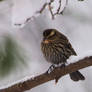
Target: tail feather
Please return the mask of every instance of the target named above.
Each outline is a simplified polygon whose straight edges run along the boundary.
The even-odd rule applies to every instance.
[[[77,72],[70,73],[70,78],[74,81],[85,80],[85,78],[79,71],[75,71]]]

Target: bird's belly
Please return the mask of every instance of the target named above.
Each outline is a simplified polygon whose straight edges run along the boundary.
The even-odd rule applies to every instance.
[[[54,46],[49,46],[51,45],[47,46],[49,45],[43,47],[45,48],[42,49],[44,56],[48,62],[52,63],[53,64],[65,63],[66,62],[66,58],[63,54],[61,49],[61,52],[59,49],[59,51],[56,49],[52,47]]]
[[[55,53],[50,54],[52,55],[46,56],[45,55],[46,60],[51,63],[54,64],[65,63],[66,61],[66,60],[62,54],[62,53],[55,55]]]

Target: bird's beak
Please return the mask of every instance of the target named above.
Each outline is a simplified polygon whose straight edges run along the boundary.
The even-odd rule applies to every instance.
[[[50,42],[45,38],[44,37],[43,42],[47,44],[48,43]]]
[[[47,40],[45,39],[47,38],[43,38],[43,41]]]

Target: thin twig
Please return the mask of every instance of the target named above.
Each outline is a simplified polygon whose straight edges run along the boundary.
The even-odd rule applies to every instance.
[[[63,10],[64,11],[62,11],[58,14],[62,14],[62,16],[68,4],[68,0],[66,0],[66,4]]]
[[[48,6],[48,8],[50,12],[52,19],[55,19],[55,16],[60,14],[64,14],[63,13],[67,5],[68,1],[69,0],[66,0],[66,4],[62,12],[61,10],[60,12],[61,8],[61,4],[62,6],[61,2],[62,4],[61,0],[59,0],[58,4],[59,3],[58,9],[57,9],[55,14],[52,9],[53,9],[52,4],[55,0],[49,0],[51,1],[47,3],[47,2],[43,4],[43,5],[40,10],[36,11],[35,14],[35,15],[31,16],[32,17],[27,18],[23,24],[26,24],[28,22],[35,18],[36,13],[37,14],[42,14],[46,7]],[[22,24],[21,23],[19,24],[14,24],[17,26],[21,26]]]
[[[56,13],[53,15],[55,15],[59,14],[61,7],[61,0],[59,0],[59,6]]]
[[[54,15],[52,10],[51,3],[48,4],[48,5],[50,13],[51,13],[52,19],[54,19]]]
[[[38,11],[36,12],[41,13],[42,13],[46,7],[47,5],[47,3],[45,3],[42,8]]]

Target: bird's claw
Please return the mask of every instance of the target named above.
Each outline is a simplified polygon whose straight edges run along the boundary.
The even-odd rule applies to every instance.
[[[54,69],[58,67],[62,68],[65,67],[65,64],[52,64],[49,68],[46,73],[50,74]]]
[[[50,74],[55,68],[55,65],[54,64],[50,66],[46,73]]]

